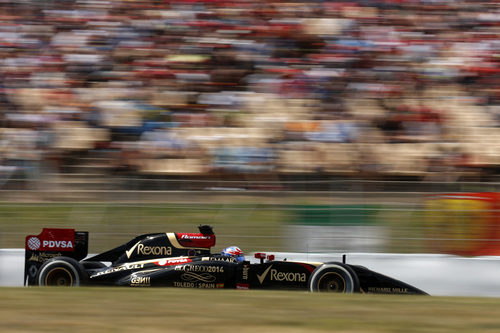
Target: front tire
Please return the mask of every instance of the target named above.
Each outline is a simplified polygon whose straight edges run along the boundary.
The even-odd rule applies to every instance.
[[[57,257],[47,261],[41,266],[36,279],[39,286],[79,286],[85,284],[88,278],[88,276],[83,266],[79,262],[72,258],[66,257]]]
[[[348,293],[359,292],[360,288],[359,279],[353,270],[347,265],[339,263],[323,264],[314,270],[309,281],[309,288],[311,292],[325,292]]]

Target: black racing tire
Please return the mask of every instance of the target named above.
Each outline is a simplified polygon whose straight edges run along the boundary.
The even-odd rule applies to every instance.
[[[44,286],[78,286],[86,284],[88,280],[88,275],[83,265],[73,258],[65,257],[56,257],[45,262],[40,268],[36,277],[37,285]]]
[[[360,292],[360,285],[358,277],[350,267],[341,263],[327,263],[316,268],[311,275],[309,281],[309,288],[311,292],[326,292],[347,293]]]

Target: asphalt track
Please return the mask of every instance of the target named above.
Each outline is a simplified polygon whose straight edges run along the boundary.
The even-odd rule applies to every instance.
[[[446,255],[422,254],[384,254],[350,253],[346,255],[346,263],[362,265],[383,274],[399,279],[425,291],[431,295],[438,296],[463,296],[500,297],[500,257],[475,257],[471,258]],[[24,250],[20,249],[0,249],[0,286],[23,286]],[[286,259],[291,261],[295,260],[315,262],[342,261],[342,254],[318,253],[313,254],[295,253],[274,253],[276,260]]]

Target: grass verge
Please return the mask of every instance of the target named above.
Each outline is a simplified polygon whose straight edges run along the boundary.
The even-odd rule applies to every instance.
[[[60,204],[10,204],[0,204],[0,248],[24,248],[24,237],[29,234],[38,234],[43,227],[72,228],[90,232],[89,251],[95,253],[103,251],[119,245],[140,234],[158,232],[197,232],[197,226],[201,224],[209,224],[213,226],[217,236],[217,243],[222,245],[237,244],[249,252],[274,245],[276,251],[282,246],[279,241],[284,223],[288,220],[288,212],[274,206],[243,204],[121,204],[98,203],[88,204],[82,203]]]
[[[0,288],[0,312],[2,331],[9,332],[186,332],[239,332],[341,332],[475,332],[500,332],[500,298],[448,298],[440,297],[317,294],[298,292],[172,289],[78,288],[73,289],[53,288]]]

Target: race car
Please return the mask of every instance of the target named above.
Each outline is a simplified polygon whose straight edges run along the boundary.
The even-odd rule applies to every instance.
[[[208,288],[307,290],[314,292],[397,294],[413,294],[426,295],[425,292],[408,284],[373,271],[363,266],[347,264],[345,259],[341,262],[301,262],[285,260],[275,260],[274,256],[263,253],[255,253],[253,262],[246,259],[238,248],[220,253],[211,253],[211,248],[215,246],[216,237],[211,226],[202,225],[197,233],[176,233],[172,232],[140,235],[126,243],[105,252],[92,256],[88,256],[88,232],[71,229],[44,228],[40,235],[30,235],[26,237],[24,283],[30,286],[77,286],[86,285],[148,287]]]

